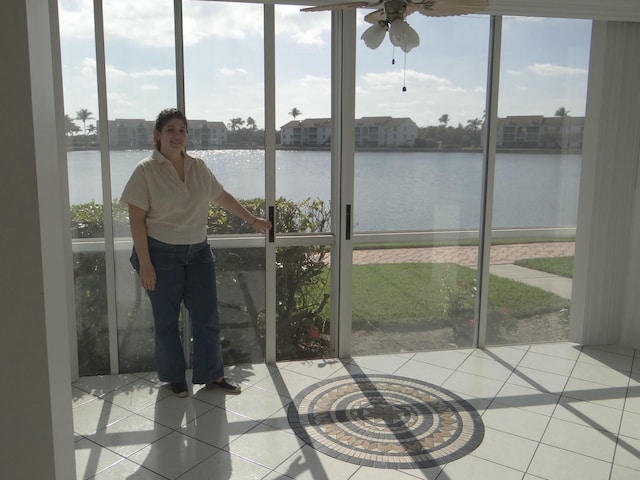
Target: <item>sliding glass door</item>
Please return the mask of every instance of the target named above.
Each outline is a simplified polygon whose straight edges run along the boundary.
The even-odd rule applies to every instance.
[[[407,20],[420,36],[420,45],[406,54],[391,45],[387,37],[377,49],[369,50],[359,38],[367,27],[362,10],[304,13],[299,6],[181,0],[131,4],[121,1],[93,2],[97,10],[61,0],[60,4],[77,298],[78,346],[82,374],[153,370],[153,325],[149,303],[128,261],[131,243],[126,208],[117,200],[135,164],[150,153],[153,122],[160,109],[179,105],[190,119],[190,153],[203,159],[227,189],[255,214],[272,219],[275,228],[266,237],[212,205],[207,234],[216,255],[225,362],[240,364],[477,346],[565,339],[569,305],[562,270],[570,272],[580,161],[590,23],[570,20],[506,18],[496,36],[497,47],[490,56],[492,18],[486,15],[434,18],[413,14]],[[181,318],[185,351],[190,352],[190,323],[186,311]],[[141,34],[140,18],[154,19],[152,32]],[[95,53],[85,50],[87,30],[92,30]],[[557,31],[567,33],[563,40],[550,40]],[[501,65],[491,77],[489,65]]]
[[[356,91],[353,274],[352,353],[361,355],[473,346],[475,330],[478,250],[483,164],[482,132],[485,106],[489,31],[489,16],[472,16],[434,19],[415,14],[406,19],[420,35],[420,45],[406,54],[391,44],[387,37],[375,51],[358,42]],[[369,25],[360,21],[358,35]]]

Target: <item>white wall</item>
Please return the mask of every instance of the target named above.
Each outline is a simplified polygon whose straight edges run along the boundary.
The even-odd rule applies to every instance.
[[[58,121],[62,116],[56,17],[54,0],[3,0],[0,18],[0,47],[2,66],[0,81],[0,128],[3,150],[0,179],[0,253],[1,257],[0,296],[2,331],[0,338],[0,378],[2,382],[0,397],[1,427],[0,432],[0,479],[75,479],[75,469],[71,401],[69,346],[70,251],[68,209],[62,191],[66,189],[61,177],[63,161]]]

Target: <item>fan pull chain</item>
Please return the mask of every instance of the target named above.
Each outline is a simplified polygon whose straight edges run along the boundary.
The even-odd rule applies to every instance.
[[[391,64],[394,65],[395,65],[395,54],[396,48],[394,44],[392,47],[392,60]]]
[[[407,54],[405,51],[404,55],[404,59],[403,76],[403,84],[402,91],[405,92],[407,91],[406,86],[406,62]]]

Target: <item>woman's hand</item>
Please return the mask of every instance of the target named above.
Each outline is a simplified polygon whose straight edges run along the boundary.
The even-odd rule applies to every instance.
[[[268,231],[268,230],[272,228],[272,225],[270,221],[260,217],[255,217],[255,221],[249,225],[257,232],[260,233],[264,233]]]
[[[157,280],[155,270],[152,264],[148,264],[140,265],[139,275],[140,279],[140,283],[142,287],[149,291],[153,291],[155,288]]]

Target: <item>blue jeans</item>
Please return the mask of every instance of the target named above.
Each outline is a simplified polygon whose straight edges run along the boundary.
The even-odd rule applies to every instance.
[[[147,291],[152,307],[155,330],[155,347],[156,367],[159,379],[166,382],[185,382],[186,361],[179,332],[179,319],[180,307],[183,302],[189,313],[192,325],[193,341],[193,383],[208,383],[216,381],[224,375],[224,367],[222,358],[214,257],[207,241],[191,245],[171,245],[149,237],[148,241],[151,260],[157,278],[155,290]],[[134,247],[131,257],[131,264],[139,273],[139,261]]]

